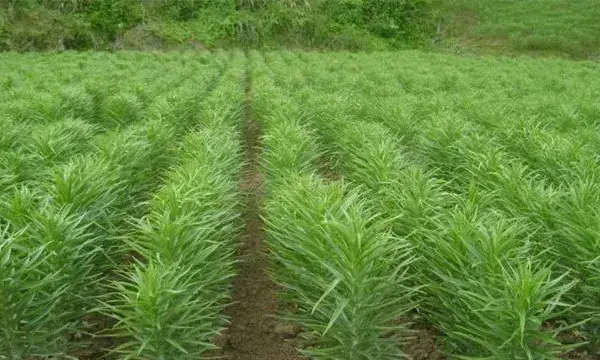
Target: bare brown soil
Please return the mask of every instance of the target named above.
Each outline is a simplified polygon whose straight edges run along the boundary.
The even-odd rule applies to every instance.
[[[343,175],[335,168],[334,164],[334,160],[328,155],[323,155],[317,159],[317,168],[319,172],[323,178],[326,182],[335,181],[343,181],[344,179]]]
[[[561,355],[561,358],[567,359],[588,360],[600,360],[600,355],[594,354],[589,353],[585,346],[582,346]],[[563,344],[581,344],[586,342],[586,339],[582,337],[577,333],[572,331],[568,331],[560,334],[556,339]]]
[[[83,328],[88,333],[73,334],[72,340],[82,343],[87,343],[87,346],[73,350],[70,355],[79,360],[112,359],[108,353],[108,349],[113,349],[116,345],[116,340],[109,336],[102,336],[101,334],[114,326],[114,320],[106,316],[96,314],[86,316],[83,322]]]
[[[408,357],[413,360],[444,360],[445,356],[438,350],[438,332],[433,328],[424,324],[413,324],[410,328],[411,333],[406,336],[411,337],[404,346],[403,350]]]
[[[567,359],[588,360],[600,360],[600,356],[598,355],[588,354],[587,352],[583,351],[579,351],[575,350],[577,351],[572,351],[567,353],[562,356],[562,358]]]
[[[259,170],[259,160],[261,152],[260,141],[260,124],[253,118],[250,106],[251,102],[251,90],[248,82],[246,92],[246,103],[244,119],[245,145],[245,170],[240,186],[245,197],[246,223],[238,252],[239,264],[234,282],[233,305],[226,311],[231,319],[230,326],[215,342],[221,349],[209,355],[231,360],[302,360],[296,348],[295,338],[300,330],[293,326],[282,324],[277,318],[279,304],[277,286],[269,277],[267,273],[268,262],[264,240],[265,233],[259,213],[264,196],[264,179]]]

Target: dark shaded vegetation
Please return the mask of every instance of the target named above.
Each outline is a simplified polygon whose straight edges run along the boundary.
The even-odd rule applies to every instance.
[[[263,48],[291,47],[296,48],[320,49],[370,50],[411,47],[428,42],[435,30],[433,12],[428,0],[195,0],[0,0],[0,50],[26,51],[31,50],[96,49],[146,49],[238,47]]]

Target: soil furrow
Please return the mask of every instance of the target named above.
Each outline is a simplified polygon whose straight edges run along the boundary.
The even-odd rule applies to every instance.
[[[261,132],[260,124],[253,116],[250,70],[246,77],[246,95],[244,111],[244,145],[245,167],[240,185],[241,191],[244,196],[245,226],[238,251],[239,264],[234,282],[233,305],[226,311],[231,318],[230,326],[216,342],[221,349],[212,355],[231,360],[301,360],[294,342],[295,333],[293,328],[282,325],[277,318],[278,301],[276,284],[272,282],[267,273],[268,260],[266,254],[265,233],[260,214],[261,206],[264,199],[264,180],[260,170],[260,159],[262,151],[260,138]]]

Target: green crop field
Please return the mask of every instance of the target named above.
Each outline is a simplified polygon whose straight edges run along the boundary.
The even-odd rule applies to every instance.
[[[0,281],[0,359],[198,359],[219,357],[244,360],[305,359],[341,360],[432,359],[599,359],[600,343],[600,66],[597,62],[522,58],[469,58],[416,51],[372,53],[223,51],[211,53],[0,53]]]

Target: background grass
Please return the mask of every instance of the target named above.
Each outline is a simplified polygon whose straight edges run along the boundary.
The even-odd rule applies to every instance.
[[[473,51],[478,53],[509,54],[555,55],[577,58],[598,58],[600,54],[600,7],[596,0],[578,0],[574,1],[550,0],[436,0],[435,6],[441,19],[439,31],[444,40],[444,46],[463,51]]]

